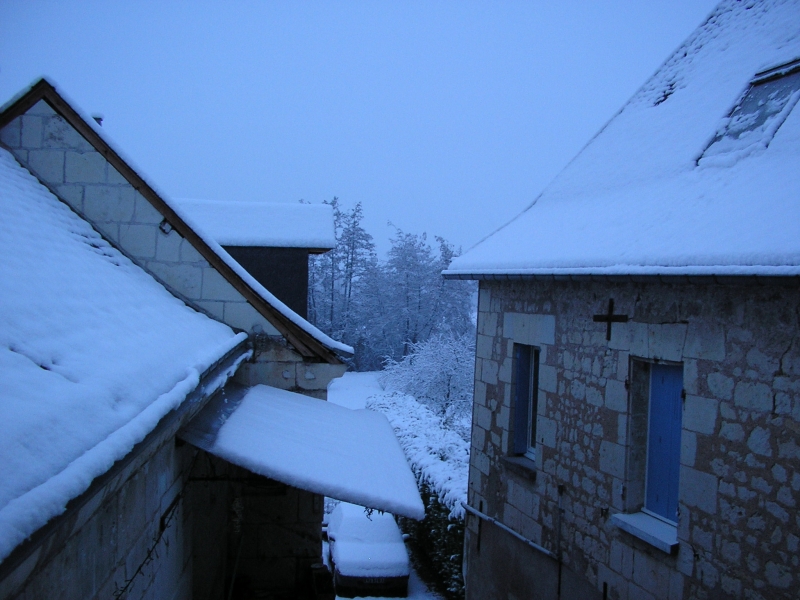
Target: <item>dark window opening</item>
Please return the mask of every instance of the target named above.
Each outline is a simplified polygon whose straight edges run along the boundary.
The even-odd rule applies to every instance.
[[[538,387],[539,349],[533,346],[521,344],[514,344],[513,351],[513,391],[512,396],[514,421],[513,440],[513,454],[525,455],[535,459],[536,433],[536,424],[538,409]]]

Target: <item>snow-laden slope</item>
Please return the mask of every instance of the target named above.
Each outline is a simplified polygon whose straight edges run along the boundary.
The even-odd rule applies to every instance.
[[[202,372],[244,339],[226,326],[191,310],[105,241],[16,162],[10,154],[0,148],[0,373],[0,560],[29,535],[63,510],[65,505],[148,434],[162,416],[180,404],[197,383]]]

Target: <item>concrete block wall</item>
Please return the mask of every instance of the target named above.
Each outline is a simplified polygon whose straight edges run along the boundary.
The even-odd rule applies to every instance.
[[[692,285],[556,282],[480,283],[474,415],[469,486],[469,501],[527,538],[551,550],[562,548],[564,567],[614,598],[793,597],[800,582],[797,550],[800,538],[800,351],[800,291],[796,285]],[[630,444],[628,402],[629,364],[636,359],[681,362],[686,394],[683,413],[677,554],[669,555],[619,529],[609,517],[632,509],[625,495]],[[541,348],[536,460],[510,459],[512,343],[533,343]],[[615,299],[615,313],[629,315],[629,323],[613,323],[611,341],[606,340],[606,324],[592,322],[593,315],[607,312],[609,298]],[[477,519],[469,518],[467,548],[478,534]]]
[[[15,119],[0,131],[0,141],[15,155],[18,160],[79,214],[87,220],[107,239],[186,301],[231,326],[248,332],[259,331],[279,336],[276,329],[247,302],[189,243],[173,230],[158,228],[164,218],[112,165],[44,101],[39,101],[25,114]]]

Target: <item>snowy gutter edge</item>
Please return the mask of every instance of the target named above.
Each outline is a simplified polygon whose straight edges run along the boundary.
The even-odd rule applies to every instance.
[[[115,492],[129,477],[119,477],[125,471],[133,472],[142,465],[138,460],[149,448],[160,444],[174,436],[181,427],[196,415],[235,372],[241,363],[253,355],[246,334],[239,334],[233,338],[236,344],[212,364],[201,374],[199,382],[180,404],[162,417],[154,428],[123,457],[119,459],[105,472],[94,479],[85,491],[68,502],[63,512],[50,520],[17,546],[6,557],[0,557],[0,581],[4,580],[47,541],[49,537],[73,517],[77,520],[69,527],[72,532],[84,524],[95,511],[80,515],[81,509],[113,479],[117,478]],[[54,550],[49,548],[36,558],[36,563],[40,564],[49,559]]]
[[[449,280],[506,281],[568,281],[585,282],[589,281],[646,283],[656,281],[671,284],[681,283],[694,284],[721,284],[726,285],[746,284],[771,285],[800,285],[800,274],[791,273],[785,274],[685,274],[681,273],[671,274],[660,273],[620,274],[580,273],[515,273],[487,272],[443,271],[442,278]]]

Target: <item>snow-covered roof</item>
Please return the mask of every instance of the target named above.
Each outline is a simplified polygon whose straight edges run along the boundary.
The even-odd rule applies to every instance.
[[[324,401],[263,385],[241,390],[231,389],[227,396],[212,400],[179,434],[181,438],[248,470],[299,488],[361,505],[417,519],[424,518],[424,507],[411,469],[386,417],[370,410],[353,410]]]
[[[205,259],[244,296],[247,301],[274,326],[303,356],[319,358],[334,363],[340,362],[335,352],[352,355],[354,351],[352,347],[334,340],[291,309],[269,292],[232,258],[213,237],[194,221],[183,206],[160,191],[134,162],[124,154],[97,123],[83,112],[48,80],[40,79],[0,107],[0,122],[6,122],[23,113],[40,99],[44,99],[126,178],[131,185],[159,210],[182,237],[186,238]]]
[[[273,203],[265,202],[176,199],[177,203],[209,234],[222,246],[288,247],[327,250],[335,247],[333,208],[327,204]]]
[[[800,86],[783,80],[784,90],[768,94],[755,102],[747,91],[765,78],[759,74],[800,58],[800,4],[799,0],[752,2],[725,0],[523,213],[454,260],[444,276],[459,277],[562,275],[799,275],[800,264],[800,109],[791,110],[800,95]],[[767,123],[757,123],[756,115],[733,111],[741,99],[756,111],[780,100]]]
[[[150,432],[164,415],[181,404],[211,365],[244,341],[247,336],[192,310],[114,248],[16,162],[10,153],[0,148],[0,338],[0,561],[48,520],[64,511],[66,503],[87,489],[92,480],[125,455]]]

